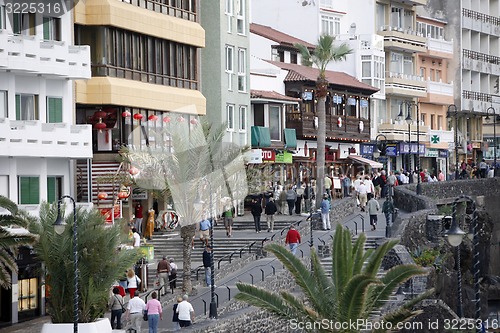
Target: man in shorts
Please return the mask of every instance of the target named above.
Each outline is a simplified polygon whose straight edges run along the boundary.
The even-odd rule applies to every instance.
[[[234,208],[232,207],[230,207],[223,213],[224,223],[225,228],[227,237],[231,237],[232,235],[232,231],[234,212]]]
[[[210,245],[209,244],[210,230],[211,226],[211,222],[207,219],[203,219],[199,224],[199,228],[200,236],[199,234],[200,239],[204,244],[206,246]]]

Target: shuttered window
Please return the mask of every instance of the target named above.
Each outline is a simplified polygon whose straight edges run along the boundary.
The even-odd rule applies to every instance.
[[[39,179],[39,177],[19,177],[19,204],[39,204],[40,202]]]
[[[63,122],[62,115],[62,98],[56,97],[47,97],[47,123],[59,123]]]

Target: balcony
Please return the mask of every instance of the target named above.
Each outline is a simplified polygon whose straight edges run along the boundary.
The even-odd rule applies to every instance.
[[[427,5],[427,0],[398,0],[400,1],[395,1],[393,2],[397,2],[401,3],[405,5],[418,6],[423,6]]]
[[[14,35],[10,34],[5,30],[0,30],[0,68],[8,69],[13,72],[24,73],[30,73],[72,79],[87,79],[91,77],[90,54],[90,46],[78,46],[68,45],[64,42],[56,41],[49,41],[41,40],[35,36]]]
[[[408,125],[402,121],[398,121],[394,124],[388,123],[383,123],[378,126],[378,132],[385,135],[388,141],[403,141],[408,142],[409,133],[408,129]],[[420,135],[417,137],[417,127],[416,122],[410,126],[410,134],[411,132],[410,141],[413,142],[417,142],[418,139],[422,144],[429,141],[428,131],[429,133],[429,127],[421,124],[419,127],[419,131]]]
[[[390,72],[386,72],[385,87],[385,91],[386,95],[395,95],[407,97],[427,97],[427,84],[424,80],[423,77],[409,74],[398,73]]]
[[[463,55],[463,68],[468,70],[475,71],[495,75],[500,75],[500,57],[465,49],[462,51]]]
[[[462,110],[474,111],[479,112],[484,112],[489,107],[493,104],[500,104],[500,95],[495,95],[484,93],[464,90],[462,93]]]
[[[411,29],[405,29],[398,27],[386,26],[382,26],[378,32],[378,34],[384,37],[384,47],[390,49],[401,51],[412,52],[426,52],[427,39],[418,32]]]
[[[428,103],[446,105],[453,104],[454,100],[453,99],[453,82],[451,83],[436,82],[428,80],[427,83],[427,97],[419,99],[421,102]]]
[[[356,117],[331,115],[326,115],[326,137],[330,140],[343,140],[347,142],[361,142],[370,140],[370,125],[368,119],[361,119]],[[286,113],[286,128],[295,129],[297,138],[304,139],[317,138],[317,118],[314,113],[310,113],[297,111],[295,112]],[[342,123],[340,128],[337,121],[340,116]],[[363,123],[361,132],[360,122]]]
[[[462,24],[463,28],[473,30],[475,31],[500,37],[500,18],[475,11],[469,9],[463,8],[462,11]]]
[[[434,56],[440,56],[444,58],[451,59],[453,56],[453,41],[447,41],[443,39],[428,38],[427,43],[429,54],[429,55]]]
[[[4,156],[23,157],[54,157],[81,158],[92,158],[92,129],[90,125],[72,125],[65,123],[42,123],[39,121],[19,121],[2,118],[0,121],[0,155]]]

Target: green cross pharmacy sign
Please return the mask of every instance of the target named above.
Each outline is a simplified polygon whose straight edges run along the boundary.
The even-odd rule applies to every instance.
[[[440,141],[440,136],[438,135],[432,135],[430,139],[432,144],[438,144]]]

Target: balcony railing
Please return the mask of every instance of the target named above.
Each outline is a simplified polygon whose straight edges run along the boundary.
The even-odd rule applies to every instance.
[[[453,53],[453,41],[449,41],[442,39],[428,38],[428,49],[431,51],[443,52],[448,53]]]
[[[416,75],[412,74],[399,73],[395,72],[386,72],[386,78],[395,78],[408,80],[415,81],[420,81],[418,82],[424,81],[424,78],[421,76]]]
[[[494,95],[489,94],[485,93],[470,91],[463,91],[462,93],[462,97],[466,99],[468,99],[480,101],[485,102],[492,103],[494,98]]]
[[[463,52],[463,57],[469,58],[473,60],[477,60],[494,64],[499,65],[500,65],[500,57],[492,55],[482,53],[470,50],[464,49]]]
[[[190,4],[194,6],[196,2],[191,0],[187,1],[174,1],[162,0],[164,1],[156,0],[120,0],[120,1],[134,5],[138,7],[150,10],[156,12],[184,19],[195,22],[197,21],[197,13],[189,9],[181,8],[182,4]],[[179,4],[180,6],[173,5],[167,4],[170,3]]]
[[[479,20],[486,23],[490,23],[494,25],[500,26],[500,18],[475,11],[469,9],[463,8],[462,11],[462,16],[467,17],[475,20]]]
[[[427,92],[432,94],[436,94],[449,96],[453,96],[453,82],[449,83],[440,82],[428,81]]]
[[[421,32],[411,29],[405,29],[401,27],[386,25],[385,25],[380,28],[380,31],[395,31],[410,35],[416,36],[423,37],[423,35]]]

